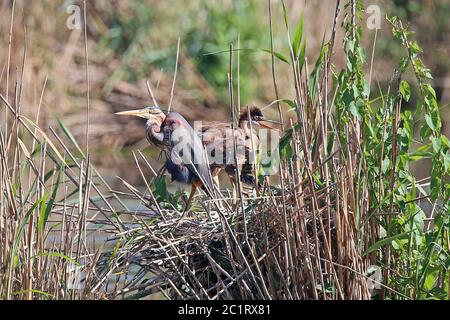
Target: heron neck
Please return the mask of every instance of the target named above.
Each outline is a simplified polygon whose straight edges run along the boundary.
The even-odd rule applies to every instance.
[[[151,142],[157,145],[159,145],[163,144],[164,140],[164,135],[162,131],[161,133],[161,124],[156,121],[153,120],[153,119],[149,119],[151,120],[148,120],[146,125],[147,127],[147,131],[146,129],[147,135],[147,139]]]
[[[242,120],[240,121],[239,122],[239,128],[243,130],[246,134],[250,134],[250,128],[249,121],[247,120]]]

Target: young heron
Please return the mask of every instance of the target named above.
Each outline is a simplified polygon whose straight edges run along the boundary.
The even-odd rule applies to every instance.
[[[256,182],[253,173],[253,165],[256,161],[255,157],[260,153],[260,141],[258,135],[254,133],[253,128],[262,128],[275,129],[270,123],[277,123],[276,121],[270,120],[265,118],[260,109],[255,106],[251,106],[243,110],[240,115],[238,125],[234,130],[235,143],[233,140],[233,131],[230,123],[214,122],[206,122],[200,127],[203,143],[207,149],[208,155],[218,161],[210,160],[210,167],[213,177],[217,184],[218,176],[221,170],[225,170],[235,189],[236,187],[236,163],[240,170],[240,179],[244,184],[252,185]],[[234,143],[236,144],[236,160],[234,156]],[[223,158],[216,159],[217,151]]]

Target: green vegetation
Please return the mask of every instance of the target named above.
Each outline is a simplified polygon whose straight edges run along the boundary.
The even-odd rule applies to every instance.
[[[177,31],[184,44],[183,53],[186,59],[190,59],[198,72],[215,92],[221,104],[226,104],[228,100],[227,80],[223,73],[228,67],[228,55],[222,53],[229,43],[234,42],[239,38],[243,52],[240,57],[240,73],[241,85],[240,90],[243,101],[247,101],[255,95],[256,86],[254,80],[258,72],[255,61],[261,61],[261,49],[268,49],[268,42],[264,37],[260,36],[261,14],[265,9],[263,2],[254,0],[233,3],[232,5],[202,0],[192,5],[186,3],[186,10],[178,12],[174,15],[166,12],[167,7],[156,8],[145,2],[132,2],[128,8],[131,12],[114,11],[111,16],[105,18],[105,24],[110,26],[108,32],[99,40],[98,51],[102,51],[105,47],[122,57],[122,66],[111,76],[111,81],[119,79],[134,82],[147,76],[150,68],[160,68],[164,70],[173,70],[173,63],[176,51],[176,39],[173,34],[173,25],[170,21],[174,21],[180,27]],[[152,33],[153,29],[159,29],[157,33]],[[188,82],[182,86],[189,86]],[[237,73],[237,65],[234,71]],[[170,2],[173,6],[175,1]],[[172,38],[171,44],[168,39]]]

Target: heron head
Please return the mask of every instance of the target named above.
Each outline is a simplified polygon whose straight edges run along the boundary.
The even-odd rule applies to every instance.
[[[250,114],[250,119],[252,123],[252,126],[261,127],[271,129],[275,128],[267,123],[274,123],[279,124],[278,122],[265,118],[262,112],[259,108],[255,106],[251,106],[248,110],[246,108],[241,114],[239,120],[239,122],[244,121],[248,121],[249,117],[248,113]]]
[[[166,116],[165,114],[159,107],[155,106],[148,106],[146,107],[141,109],[124,111],[115,113],[116,115],[129,116],[134,116],[146,119],[155,119],[164,120]]]

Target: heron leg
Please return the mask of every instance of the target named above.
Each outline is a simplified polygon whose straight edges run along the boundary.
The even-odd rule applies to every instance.
[[[182,215],[178,221],[178,222],[175,227],[178,227],[186,215],[189,215],[190,212],[189,211],[191,202],[194,196],[197,189],[197,187],[194,182],[191,186],[191,191],[189,197],[187,201],[184,209]]]
[[[187,201],[186,206],[184,212],[187,212],[189,210],[190,206],[191,203],[197,189],[197,185],[194,183],[192,183],[191,190],[189,197]]]
[[[161,167],[159,171],[158,171],[156,176],[153,178],[154,180],[159,178],[162,177],[167,169],[165,165]]]

